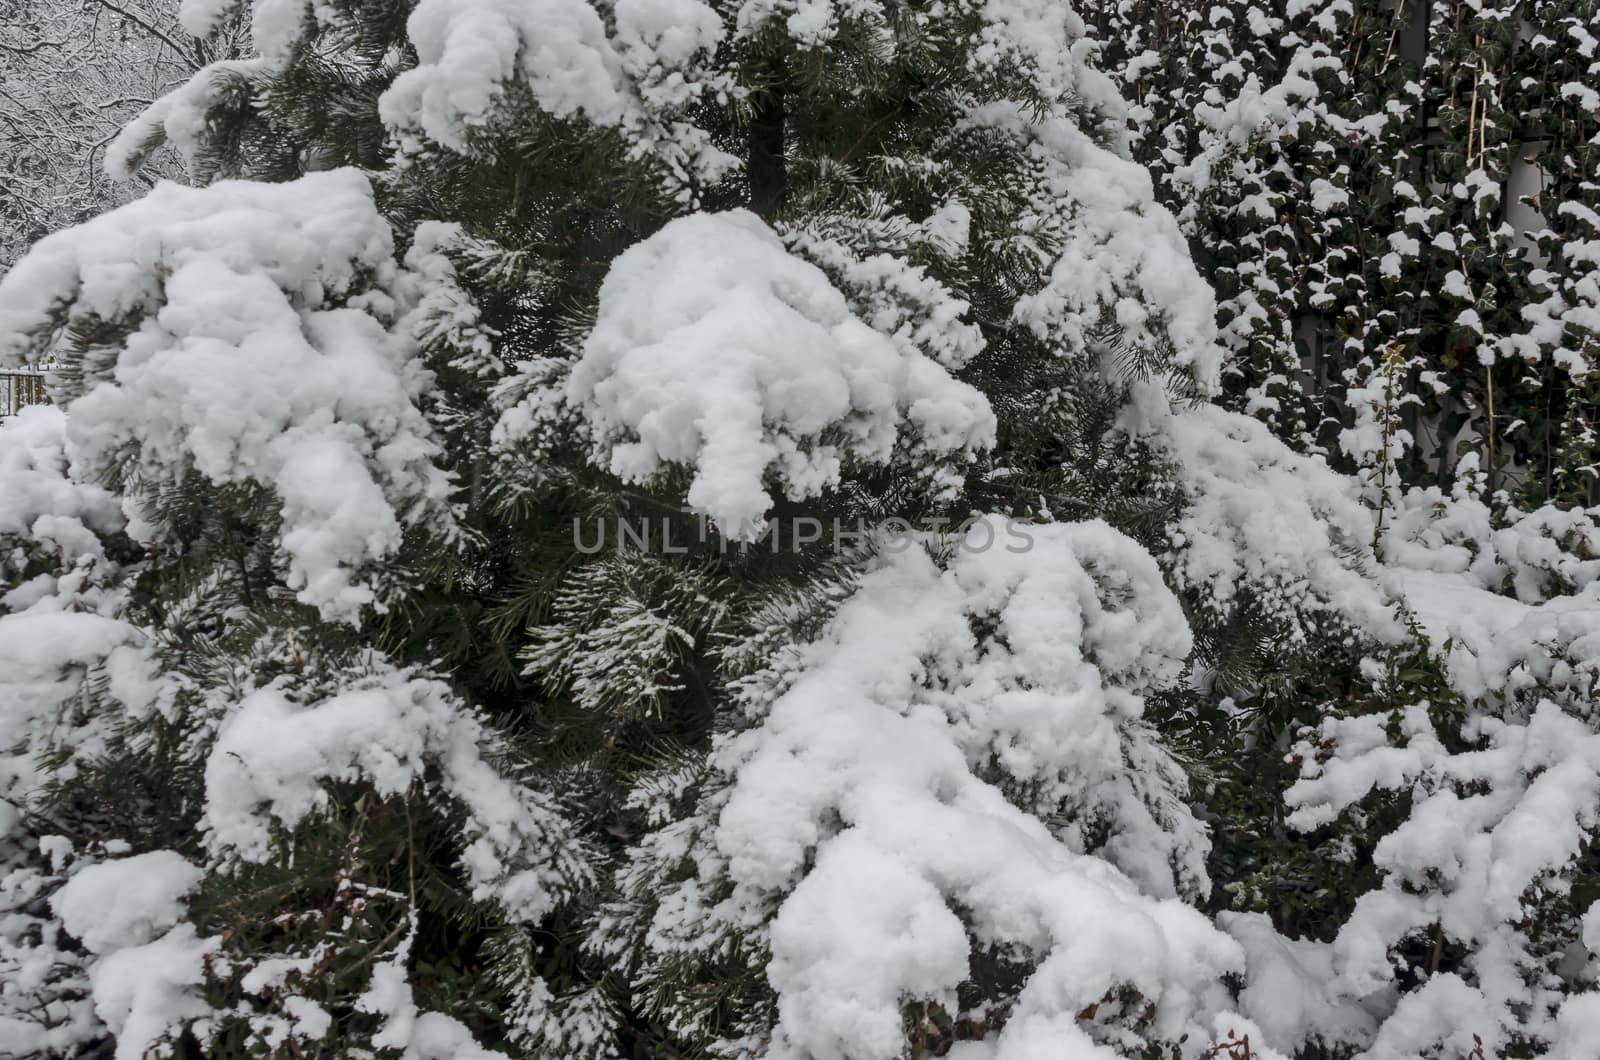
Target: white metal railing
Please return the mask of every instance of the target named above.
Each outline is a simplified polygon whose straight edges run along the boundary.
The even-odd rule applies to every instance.
[[[23,368],[0,369],[0,417],[12,416],[25,406],[46,403],[49,399],[44,385],[49,371],[47,367],[27,367]]]

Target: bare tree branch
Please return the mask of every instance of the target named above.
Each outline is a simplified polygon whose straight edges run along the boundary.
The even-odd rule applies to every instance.
[[[193,70],[198,71],[201,67],[194,58],[187,53],[186,49],[169,34],[150,22],[138,13],[114,3],[110,0],[89,0],[137,25],[172,49],[176,56]]]
[[[106,148],[127,120],[193,74],[206,54],[189,45],[176,17],[179,0],[0,0],[0,273],[39,237],[139,196],[158,179],[184,177],[184,169],[173,151],[160,152],[136,181],[124,183],[107,179],[100,170]]]

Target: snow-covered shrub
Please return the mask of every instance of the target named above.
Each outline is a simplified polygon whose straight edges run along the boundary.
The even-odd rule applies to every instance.
[[[257,54],[207,66],[132,125],[108,159],[123,174],[165,138],[187,153],[198,188],[159,185],[136,204],[45,240],[0,281],[0,360],[50,364],[53,405],[0,423],[0,1041],[43,1055],[659,1058],[702,1052],[731,1058],[1385,1057],[1593,1051],[1594,719],[1600,580],[1580,403],[1562,396],[1571,445],[1545,460],[1550,489],[1499,490],[1535,450],[1499,412],[1480,414],[1493,448],[1418,471],[1447,447],[1414,419],[1505,390],[1510,356],[1579,378],[1588,321],[1582,208],[1565,209],[1543,268],[1492,219],[1508,98],[1553,100],[1488,68],[1510,31],[1488,3],[1448,28],[1451,54],[1413,85],[1390,59],[1381,1],[1099,5],[1097,20],[1136,31],[1098,43],[1073,8],[1052,0],[903,5],[774,0],[187,1],[183,25],[222,41],[244,20]],[[1456,135],[1466,86],[1482,90],[1473,159],[1427,159],[1435,183],[1404,182],[1403,133],[1426,102]],[[1583,29],[1549,2],[1530,13],[1568,36],[1515,42],[1576,76]],[[1318,376],[1297,372],[1295,330],[1314,312],[1337,340]],[[582,525],[632,521],[644,531],[585,545]],[[1428,360],[1476,356],[1469,386]],[[1592,192],[1562,162],[1563,201]]]
[[[377,598],[378,587],[360,576],[362,568],[394,555],[408,526],[450,533],[449,478],[437,465],[439,442],[417,405],[431,381],[405,316],[413,285],[393,257],[392,238],[362,174],[342,171],[308,176],[292,184],[223,183],[201,190],[165,185],[134,204],[44,240],[0,282],[0,356],[12,363],[55,352],[63,365],[51,397],[67,414],[68,452],[74,478],[114,482],[122,494],[131,537],[158,540],[162,528],[145,520],[152,496],[197,475],[215,487],[260,486],[273,492],[279,511],[277,543],[298,598],[330,617],[350,618]]]
[[[1096,1040],[1124,1049],[1205,1033],[1192,1021],[1219,994],[1219,975],[1237,968],[1234,946],[1177,897],[1204,893],[1206,835],[1185,804],[1183,773],[1142,718],[1145,696],[1179,680],[1190,643],[1187,625],[1152,556],[1104,523],[1038,524],[1005,548],[1000,520],[980,521],[942,557],[909,542],[862,573],[810,643],[788,645],[734,685],[745,728],[719,741],[704,777],[648,777],[632,801],[657,827],[641,840],[622,874],[622,898],[601,908],[590,944],[600,955],[639,963],[642,981],[661,984],[652,1001],[674,1029],[732,1057],[765,1038],[768,1007],[777,1012],[769,1056],[902,1056],[906,1005],[922,1006],[946,1022],[1004,1025],[988,1042],[1004,1056],[1042,1048],[1087,1048]],[[764,962],[773,997],[739,998],[730,1025],[719,1026],[699,989],[672,985],[674,966],[693,960],[711,980],[728,960]]]

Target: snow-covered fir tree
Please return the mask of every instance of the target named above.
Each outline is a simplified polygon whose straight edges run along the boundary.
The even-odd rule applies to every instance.
[[[181,25],[198,40],[249,40],[156,101],[105,150],[122,178],[171,146],[192,176],[40,242],[0,279],[0,365],[50,365],[49,401],[0,423],[0,1054],[83,1057],[652,1058],[1467,1057],[1600,1054],[1600,727],[1600,535],[1591,490],[1597,243],[1593,4],[1112,3],[723,0],[184,0]]]

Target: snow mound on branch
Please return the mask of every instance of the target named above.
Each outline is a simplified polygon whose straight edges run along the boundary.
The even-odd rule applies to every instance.
[[[94,536],[74,523],[92,547],[53,570],[49,568],[20,584],[1,562],[0,575],[11,588],[0,597],[0,847],[23,818],[20,811],[30,808],[49,780],[71,782],[82,759],[105,754],[118,727],[170,707],[170,690],[156,680],[151,637],[121,617],[127,592],[116,584],[120,570],[105,559]],[[34,526],[49,525],[53,531],[70,519],[41,516]],[[0,489],[16,483],[0,473]],[[8,440],[0,427],[0,445]],[[94,491],[97,506],[105,500]]]
[[[77,356],[82,382],[64,395],[72,478],[83,482],[118,476],[134,491],[124,505],[130,519],[137,515],[139,495],[197,472],[217,485],[253,483],[275,490],[283,515],[279,539],[290,587],[329,618],[352,620],[378,596],[358,570],[395,552],[408,526],[450,534],[450,477],[435,464],[440,448],[418,404],[432,380],[403,314],[422,282],[396,266],[390,230],[375,206],[367,179],[351,169],[312,174],[287,184],[219,182],[201,190],[162,184],[141,200],[43,240],[0,281],[0,363],[12,363],[48,348],[57,329],[114,330],[122,337]],[[153,532],[135,518],[130,534]]]
[[[281,55],[290,49],[303,37],[310,6],[303,0],[251,0],[250,32],[252,43],[263,56]],[[225,20],[237,12],[246,0],[182,0],[178,13],[179,23],[195,38],[206,38],[221,29]]]
[[[248,694],[222,726],[207,762],[204,828],[214,857],[260,861],[272,856],[272,824],[292,828],[329,803],[325,782],[364,779],[383,797],[403,795],[414,782],[435,783],[465,810],[463,865],[475,900],[494,899],[515,918],[536,922],[589,873],[565,819],[551,798],[501,774],[485,758],[495,744],[491,731],[440,682],[393,667],[374,656],[365,665],[371,671],[327,696],[303,704],[283,679]]]
[[[1550,504],[1526,513],[1511,506],[1497,513],[1474,492],[1477,459],[1469,454],[1457,467],[1458,479],[1449,496],[1434,487],[1406,491],[1381,546],[1391,566],[1390,580],[1444,662],[1453,688],[1469,700],[1507,703],[1532,693],[1582,699],[1600,674],[1600,558],[1600,509],[1562,509]]]
[[[463,1023],[443,1013],[423,1011],[416,1004],[403,955],[377,964],[374,968],[371,988],[358,999],[357,1010],[379,1015],[385,1021],[372,1043],[404,1060],[504,1060],[506,1054],[483,1048]],[[408,950],[416,930],[414,913],[412,928],[405,945]]]
[[[736,167],[738,161],[715,146],[708,135],[682,119],[682,114],[706,93],[725,95],[733,86],[706,66],[725,34],[717,12],[696,0],[621,0],[614,6],[616,36],[610,36],[599,9],[583,0],[421,0],[406,24],[420,64],[397,77],[378,102],[381,118],[398,135],[403,156],[424,150],[425,140],[463,154],[474,131],[490,126],[507,103],[507,86],[520,85],[540,109],[559,119],[576,118],[623,133],[634,156],[665,166],[673,182],[716,181]]]
[[[208,115],[217,99],[231,88],[243,88],[282,69],[313,24],[333,25],[339,17],[329,4],[310,5],[304,0],[250,0],[250,40],[257,53],[256,57],[218,60],[196,71],[186,82],[154,101],[120,131],[107,147],[104,168],[113,179],[129,180],[157,148],[168,142],[178,150],[193,178],[201,175],[198,164],[210,130]],[[179,22],[190,35],[203,39],[213,36],[246,0],[182,0],[178,13]]]
[[[884,252],[862,254],[841,241],[804,229],[785,233],[785,242],[794,252],[825,270],[852,304],[853,311],[876,330],[890,337],[906,356],[913,358],[925,354],[951,371],[960,370],[980,354],[986,345],[980,327],[963,319],[971,307],[921,267],[896,254]]]
[[[1052,253],[1042,288],[1018,299],[1014,316],[1040,339],[1074,355],[1098,347],[1112,323],[1119,343],[1159,354],[1163,366],[1184,371],[1203,394],[1218,387],[1222,350],[1218,344],[1214,293],[1196,270],[1176,219],[1156,201],[1151,177],[1144,168],[1101,147],[1072,122],[1062,118],[1035,121],[1026,108],[1009,102],[974,107],[967,118],[972,124],[1002,132],[1023,142],[1041,177],[1032,206],[1036,225]]]
[[[1387,714],[1327,718],[1313,736],[1295,747],[1303,762],[1301,777],[1286,793],[1290,826],[1309,830],[1328,822],[1375,790],[1411,792],[1413,807],[1406,821],[1378,842],[1372,863],[1385,874],[1382,888],[1363,895],[1332,944],[1334,996],[1361,997],[1388,986],[1396,974],[1389,951],[1405,939],[1435,930],[1463,955],[1455,973],[1437,975],[1403,998],[1387,1017],[1366,1057],[1418,1056],[1438,1048],[1467,1056],[1478,1033],[1486,1052],[1501,1050],[1512,1035],[1556,1041],[1583,1032],[1560,977],[1537,974],[1547,959],[1527,933],[1528,896],[1539,889],[1565,894],[1578,859],[1593,841],[1600,790],[1600,738],[1585,721],[1544,700],[1523,723],[1483,715],[1470,720],[1463,737],[1482,748],[1451,754],[1423,703],[1399,713],[1400,744],[1388,736],[1396,721]],[[1563,1008],[1565,1024],[1550,1018]],[[1578,936],[1576,922],[1565,933]]]
[[[103,557],[99,535],[121,529],[124,522],[117,497],[99,486],[69,479],[65,414],[53,405],[36,405],[0,422],[0,576],[10,577],[22,574],[30,555],[47,550],[64,568],[70,568],[82,557]]]
[[[1398,497],[1380,548],[1387,562],[1378,574],[1435,653],[1460,703],[1416,702],[1395,711],[1326,716],[1293,747],[1301,775],[1285,794],[1291,827],[1310,832],[1342,820],[1359,826],[1375,793],[1395,793],[1410,799],[1406,820],[1378,839],[1371,858],[1384,883],[1362,896],[1332,943],[1284,940],[1264,918],[1231,918],[1223,925],[1245,945],[1250,964],[1241,1004],[1281,1048],[1316,1040],[1355,1046],[1370,1060],[1446,1055],[1497,1054],[1519,1040],[1551,1056],[1587,1056],[1600,1032],[1593,992],[1580,992],[1600,965],[1579,949],[1580,919],[1568,902],[1600,821],[1600,737],[1593,732],[1593,689],[1600,674],[1600,566],[1592,558],[1598,537],[1593,510],[1494,510],[1479,497],[1481,479],[1470,456],[1459,463],[1453,490],[1413,489]],[[1419,943],[1449,955],[1450,966],[1414,983],[1397,983],[1398,954]]]
[[[1510,590],[1516,599],[1533,605],[1584,588],[1600,578],[1600,508],[1562,508],[1550,503],[1528,512],[1511,505],[1496,510],[1482,500],[1482,477],[1476,453],[1462,455],[1455,470],[1456,480],[1448,494],[1437,487],[1411,488],[1401,496],[1381,546],[1384,559],[1397,568],[1463,576],[1459,580],[1492,591]]]
[[[21,806],[28,804],[47,776],[70,780],[72,765],[64,764],[47,773],[39,761],[46,752],[103,750],[108,726],[92,724],[80,702],[90,670],[137,671],[144,657],[144,636],[129,624],[103,615],[71,610],[52,610],[41,604],[21,613],[0,615],[0,797]]]
[[[205,264],[230,272],[258,271],[298,305],[309,307],[334,296],[355,294],[362,273],[392,273],[393,238],[374,205],[367,178],[349,169],[311,174],[283,185],[230,180],[200,190],[162,182],[146,198],[44,239],[6,275],[0,289],[0,353],[10,363],[39,348],[41,335],[53,327],[62,302],[70,308],[73,320],[115,320],[131,313],[151,314],[162,306],[163,289],[185,264]],[[235,307],[222,303],[209,308],[235,310],[224,315],[223,326],[237,326]]]
[[[901,454],[941,490],[955,485],[967,457],[993,443],[996,421],[983,395],[913,346],[875,330],[852,313],[849,302],[818,267],[788,253],[779,237],[751,212],[737,210],[678,218],[616,259],[601,288],[597,321],[565,385],[563,401],[579,412],[591,435],[595,460],[629,483],[647,481],[671,464],[695,470],[686,501],[730,538],[756,538],[774,501],[766,486],[771,479],[792,500],[815,496],[838,484],[847,461],[882,465]],[[528,431],[538,411],[525,403],[509,411],[498,429],[503,442]]]
[[[1095,67],[1093,56],[1097,46],[1074,8],[1061,0],[959,0],[941,6],[937,14],[915,16],[935,25],[977,27],[971,40],[964,39],[970,72],[981,79],[1006,83],[1025,82],[1028,95],[1051,107],[1085,104],[1105,118],[1105,129],[1117,143],[1126,139],[1121,120],[1127,108],[1112,79]],[[735,21],[740,37],[751,37],[780,21],[789,37],[804,48],[823,48],[836,37],[845,22],[866,23],[891,40],[890,30],[906,11],[872,0],[741,0]]]
[[[722,915],[760,924],[771,910],[769,979],[778,992],[779,1025],[771,1057],[897,1058],[904,1048],[901,1008],[908,997],[936,1001],[954,1013],[957,986],[971,977],[971,953],[991,946],[1038,962],[998,1040],[1001,1055],[1096,1049],[1077,1014],[1120,986],[1133,986],[1153,1007],[1150,1038],[1176,1040],[1192,1030],[1195,1005],[1241,957],[1238,947],[1180,899],[1151,897],[1135,881],[1170,896],[1177,871],[1201,872],[1206,838],[1179,799],[1182,776],[1139,719],[1143,694],[1178,680],[1190,639],[1181,611],[1147,552],[1103,523],[1028,527],[1032,548],[979,547],[982,538],[1006,541],[998,519],[979,523],[944,571],[920,548],[887,559],[864,578],[820,637],[783,665],[787,677],[760,726],[731,739],[716,754],[719,769],[735,777],[716,826],[715,841],[733,888]],[[1070,825],[1055,833],[1040,818],[1049,808],[1051,820],[1105,821],[1113,838],[1097,857],[1084,852],[1085,836]],[[1001,787],[1039,791],[1035,813],[1010,802]]]
[[[183,158],[190,174],[194,175],[208,129],[208,114],[216,97],[229,86],[247,80],[267,69],[260,59],[220,60],[201,69],[182,85],[156,100],[123,128],[106,148],[104,166],[108,175],[117,180],[130,180],[147,158],[164,143],[171,143]]]
[[[95,1013],[116,1038],[115,1060],[140,1060],[159,1048],[159,1043],[189,1022],[211,1012],[199,988],[205,981],[206,958],[220,950],[221,937],[201,938],[190,923],[183,922],[188,899],[204,878],[203,870],[169,849],[79,867],[49,901],[64,928],[96,956],[88,970]]]
[[[1357,1046],[1371,1040],[1378,1023],[1374,1015],[1354,999],[1340,995],[1336,988],[1331,946],[1312,940],[1289,939],[1277,933],[1266,914],[1221,912],[1217,923],[1244,947],[1247,957],[1245,984],[1237,999],[1241,1010],[1267,1032],[1264,1039],[1281,1045],[1317,1041],[1329,1046]]]
[[[91,865],[78,870],[50,900],[67,931],[81,940],[93,953],[104,954],[145,943],[177,924],[184,914],[187,896],[199,886],[205,872],[173,851],[163,850]]]
[[[115,1060],[142,1060],[157,1053],[160,1044],[187,1025],[215,1013],[201,989],[205,982],[207,957],[218,952],[223,942],[220,936],[200,937],[192,925],[183,922],[161,937],[142,945],[118,950],[98,961],[90,972],[96,1013],[116,1038]]]
[[[1394,614],[1394,602],[1378,574],[1372,547],[1375,534],[1374,513],[1360,502],[1355,480],[1334,472],[1323,460],[1295,453],[1259,421],[1209,405],[1171,415],[1162,432],[1190,505],[1171,530],[1167,560],[1179,588],[1199,595],[1201,605],[1227,617],[1246,594],[1297,643],[1307,643],[1319,615],[1390,643],[1402,639],[1405,631]]]
[[[125,523],[117,496],[100,487],[68,477],[67,418],[58,407],[41,404],[0,422],[0,841],[19,819],[7,806],[26,807],[49,775],[70,780],[75,767],[67,759],[78,753],[100,753],[105,747],[109,727],[94,717],[95,703],[85,694],[91,677],[107,676],[111,693],[136,695],[143,705],[155,704],[143,687],[149,661],[146,635],[119,618],[122,595],[115,586],[119,566],[107,559],[100,535],[119,531]],[[65,753],[49,770],[43,761]]]
[[[983,23],[970,63],[984,74],[1014,75],[1017,70],[1025,71],[1034,94],[1052,104],[1093,107],[1115,143],[1126,142],[1122,119],[1127,105],[1112,79],[1097,68],[1094,58],[1098,45],[1073,7],[1062,0],[986,0],[970,5],[978,10]]]
[[[1592,584],[1584,591],[1533,605],[1483,589],[1464,574],[1429,571],[1405,571],[1397,577],[1406,604],[1445,661],[1453,688],[1470,699],[1495,698],[1504,701],[1535,689],[1583,696],[1600,674],[1600,584]]]

